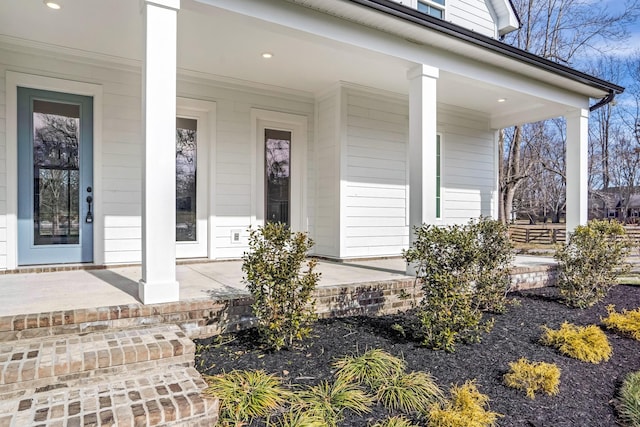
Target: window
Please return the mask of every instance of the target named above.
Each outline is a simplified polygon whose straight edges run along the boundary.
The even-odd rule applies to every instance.
[[[441,139],[439,134],[436,137],[436,218],[441,218]]]
[[[282,223],[289,225],[290,180],[291,139],[291,132],[271,129],[265,129],[265,218],[267,222]]]
[[[80,178],[79,155],[80,127],[80,105],[62,103],[35,99],[33,103],[33,144],[34,192],[33,209],[34,245],[71,244],[78,244],[80,232]]]
[[[426,0],[422,1],[418,1],[418,5],[417,9],[422,12],[434,17],[441,19],[444,19],[445,4],[445,0]]]
[[[197,240],[196,189],[196,175],[197,171],[196,167],[197,145],[197,120],[186,118],[177,118],[176,131],[176,240],[180,242]]]

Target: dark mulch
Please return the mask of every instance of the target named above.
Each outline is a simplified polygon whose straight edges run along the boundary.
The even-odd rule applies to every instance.
[[[390,326],[402,322],[401,316],[357,317],[342,319],[322,320],[315,325],[312,337],[304,341],[299,349],[276,352],[264,352],[258,347],[252,331],[198,341],[202,345],[212,344],[196,357],[196,367],[203,373],[211,375],[236,369],[260,369],[277,374],[291,384],[315,384],[324,379],[330,380],[334,374],[330,364],[333,360],[346,354],[359,354],[369,349],[379,348],[404,358],[409,370],[429,371],[444,390],[452,384],[460,384],[469,379],[476,379],[480,390],[491,398],[491,409],[504,415],[499,422],[499,426],[554,427],[595,426],[600,427],[617,425],[613,402],[617,391],[626,374],[640,369],[640,342],[606,331],[614,351],[609,361],[597,365],[583,362],[563,356],[553,349],[538,344],[542,324],[557,329],[564,320],[580,325],[599,324],[608,304],[614,304],[617,310],[640,308],[640,287],[617,286],[604,301],[586,310],[571,309],[558,302],[556,288],[547,288],[514,294],[510,297],[521,302],[512,306],[506,314],[496,316],[494,329],[484,336],[480,344],[460,345],[455,353],[429,350],[403,338]],[[560,391],[558,396],[537,395],[535,400],[528,399],[524,394],[503,385],[502,378],[508,367],[508,363],[526,356],[529,360],[555,363],[562,369]],[[386,412],[378,406],[371,414],[360,417],[348,413],[343,425],[362,427],[369,425],[371,421],[385,418]],[[222,339],[227,342],[222,345],[214,345]]]

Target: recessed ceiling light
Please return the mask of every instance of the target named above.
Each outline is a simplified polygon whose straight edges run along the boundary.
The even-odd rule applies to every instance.
[[[506,102],[508,100],[505,98],[499,98],[497,101],[497,102],[502,103]]]
[[[269,52],[266,52],[262,53],[262,58],[267,59],[269,59],[273,57],[273,54]]]
[[[48,7],[52,9],[57,10],[61,9],[61,8],[60,4],[53,1],[45,0],[44,0],[44,4]]]

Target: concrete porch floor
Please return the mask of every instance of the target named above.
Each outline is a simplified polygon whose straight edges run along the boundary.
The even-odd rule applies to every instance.
[[[95,269],[33,273],[4,274],[0,276],[0,317],[22,314],[131,304],[140,302],[138,298],[138,281],[141,276],[141,266],[132,266],[120,267],[115,266],[104,269]],[[177,265],[177,277],[180,284],[180,301],[242,297],[249,295],[242,281],[241,260],[182,264]],[[318,264],[318,271],[322,273],[319,287],[354,284],[408,278],[405,274],[405,262],[400,258],[391,258],[364,261],[334,262],[322,260]],[[555,264],[553,258],[534,256],[517,256],[514,262],[515,267],[537,267]]]

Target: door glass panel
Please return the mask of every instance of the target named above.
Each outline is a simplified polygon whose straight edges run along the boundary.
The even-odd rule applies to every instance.
[[[265,217],[267,222],[279,222],[289,225],[290,176],[291,138],[291,132],[269,129],[265,129],[265,199],[266,203],[265,210]]]
[[[33,109],[33,158],[34,198],[33,211],[34,245],[79,244],[80,217],[79,208],[79,144],[80,106],[47,101],[34,100]]]
[[[196,241],[196,181],[197,119],[177,118],[176,129],[176,241]]]

